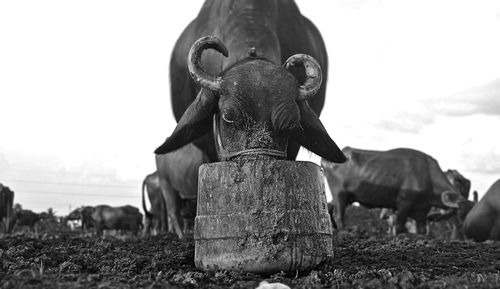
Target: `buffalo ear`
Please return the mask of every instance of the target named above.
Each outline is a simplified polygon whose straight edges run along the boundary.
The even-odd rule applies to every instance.
[[[197,138],[210,131],[212,121],[211,117],[213,116],[217,103],[217,98],[214,93],[206,89],[201,89],[197,97],[190,105],[184,113],[178,123],[171,136],[166,139],[164,143],[155,150],[155,154],[165,154],[175,150],[191,142]]]
[[[300,109],[302,131],[296,131],[292,138],[307,149],[327,160],[331,162],[342,163],[347,160],[344,154],[332,139],[331,139],[326,130],[317,116],[306,101],[298,101],[299,111]]]

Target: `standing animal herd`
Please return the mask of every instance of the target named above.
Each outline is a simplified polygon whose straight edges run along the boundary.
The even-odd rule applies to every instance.
[[[101,236],[105,230],[116,230],[124,232],[128,231],[137,236],[139,232],[143,229],[143,217],[138,208],[128,205],[114,207],[106,205],[99,205],[95,206],[84,206],[73,211],[65,218],[65,221],[80,220],[81,224],[82,234],[94,229],[97,235]]]
[[[171,98],[174,114],[178,123],[172,134],[154,153],[161,154],[169,153],[191,142],[202,150],[210,161],[234,161],[250,158],[263,157],[294,160],[301,145],[322,157],[322,163],[332,194],[331,210],[335,223],[341,230],[344,226],[345,205],[356,201],[365,206],[395,209],[395,232],[404,232],[408,216],[416,221],[418,233],[425,233],[431,210],[441,209],[441,219],[449,218],[458,231],[472,204],[468,199],[470,182],[454,169],[443,173],[436,159],[420,151],[404,148],[382,152],[345,148],[342,152],[329,136],[318,118],[325,101],[328,57],[321,35],[312,22],[301,15],[294,1],[221,1],[207,0],[197,16],[182,33],[175,45],[170,62]],[[168,212],[169,222],[175,214]]]
[[[468,238],[480,241],[488,239],[500,240],[500,180],[494,184],[477,204],[468,200],[471,183],[456,170],[443,171],[435,158],[417,150],[408,148],[400,148],[383,151],[367,150],[348,147],[340,150],[318,118],[325,102],[328,73],[328,57],[326,47],[319,31],[311,21],[302,15],[293,0],[272,1],[242,0],[223,1],[217,0],[206,0],[195,19],[188,25],[177,40],[170,60],[171,103],[177,124],[173,132],[155,151],[156,172],[146,176],[142,185],[142,205],[145,216],[144,234],[172,231],[181,239],[188,232],[195,216],[199,166],[207,162],[224,161],[243,161],[249,159],[270,159],[295,160],[300,145],[322,157],[321,163],[332,195],[332,202],[329,207],[335,227],[341,230],[345,228],[345,207],[355,202],[367,207],[394,210],[394,233],[405,233],[409,217],[416,222],[416,231],[423,235],[430,220],[447,219]],[[71,213],[67,219],[81,219],[83,231],[94,228],[99,235],[106,229],[129,230],[136,234],[142,229],[142,215],[137,208],[129,206],[115,207],[100,205],[80,208]],[[0,184],[0,215],[5,231],[10,232],[14,215],[12,210],[14,193],[7,187]]]

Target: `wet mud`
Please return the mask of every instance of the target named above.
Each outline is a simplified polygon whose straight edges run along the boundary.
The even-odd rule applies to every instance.
[[[446,226],[432,237],[409,234],[389,237],[385,232],[387,224],[377,218],[379,210],[350,207],[347,212],[347,230],[333,233],[333,256],[315,269],[307,272],[279,273],[267,276],[236,271],[222,271],[206,272],[198,271],[194,265],[194,242],[191,235],[180,241],[172,234],[145,238],[108,234],[102,238],[94,236],[83,236],[77,231],[42,232],[38,234],[28,233],[18,233],[0,238],[0,288],[256,288],[261,281],[279,282],[294,288],[500,288],[500,242],[477,243],[470,241],[451,241],[446,239]]]

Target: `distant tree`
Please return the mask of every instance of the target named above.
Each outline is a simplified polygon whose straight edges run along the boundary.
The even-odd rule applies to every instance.
[[[57,222],[57,218],[56,218],[54,210],[52,208],[48,208],[46,212],[42,212],[38,214],[41,217],[39,218],[45,222]]]
[[[47,210],[47,214],[49,219],[56,219],[56,212],[53,210],[54,209],[49,207]]]

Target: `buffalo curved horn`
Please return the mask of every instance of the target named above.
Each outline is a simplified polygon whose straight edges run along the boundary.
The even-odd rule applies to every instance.
[[[188,59],[188,68],[192,78],[198,84],[203,87],[213,91],[219,91],[222,80],[223,79],[219,76],[211,75],[205,72],[200,65],[201,61],[202,52],[206,49],[210,48],[215,50],[221,53],[226,57],[228,56],[228,51],[225,45],[221,40],[214,36],[207,36],[201,38],[194,43],[190,49]]]
[[[458,195],[450,191],[446,191],[442,193],[441,194],[441,200],[443,204],[449,207],[454,208],[458,208]]]
[[[321,68],[317,61],[312,57],[308,55],[302,54],[295,54],[287,59],[284,65],[287,70],[292,66],[296,66],[300,64],[304,65],[306,76],[306,80],[303,84],[298,87],[299,91],[299,95],[296,101],[303,101],[316,94],[319,89],[320,89],[322,81],[322,73]]]

